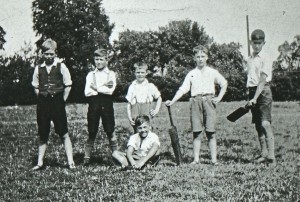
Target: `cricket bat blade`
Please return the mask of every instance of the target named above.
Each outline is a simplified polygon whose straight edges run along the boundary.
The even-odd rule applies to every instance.
[[[239,108],[235,110],[227,116],[227,119],[232,122],[235,122],[236,121],[243,116],[248,113],[250,109],[248,109],[250,108],[245,106],[243,107],[239,107]]]

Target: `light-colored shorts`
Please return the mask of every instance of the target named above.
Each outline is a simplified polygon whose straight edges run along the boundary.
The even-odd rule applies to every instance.
[[[151,119],[150,113],[151,107],[151,103],[137,103],[131,106],[131,115],[133,119],[134,120],[135,120],[137,116],[143,115],[147,115]]]
[[[216,112],[216,105],[212,103],[212,99],[213,97],[212,95],[204,96],[198,95],[200,96],[195,96],[191,98],[190,99],[190,116],[191,124],[193,132],[199,132],[203,130],[203,129],[208,132],[215,132],[216,124],[216,117],[217,119]]]

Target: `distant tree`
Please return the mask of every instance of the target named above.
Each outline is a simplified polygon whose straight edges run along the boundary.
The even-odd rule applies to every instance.
[[[190,20],[183,20],[181,21],[171,21],[167,26],[159,27],[158,31],[150,31],[140,32],[127,30],[119,34],[119,41],[115,41],[114,46],[114,52],[118,54],[113,55],[111,62],[113,68],[118,72],[120,85],[117,88],[116,94],[120,96],[125,94],[129,84],[134,78],[134,70],[133,65],[135,62],[143,60],[149,65],[150,72],[148,76],[149,80],[155,83],[161,91],[163,99],[169,99],[173,96],[183,80],[188,71],[195,67],[192,48],[200,44],[209,48],[210,52],[209,59],[209,64],[217,69],[227,78],[231,85],[228,89],[228,93],[227,100],[240,100],[245,98],[246,91],[245,86],[245,74],[242,67],[243,58],[239,50],[241,46],[235,43],[225,44],[220,45],[213,42],[213,38],[206,34],[204,28],[199,26],[197,22],[193,22]],[[164,77],[156,76],[155,69],[162,69]],[[182,98],[186,99],[188,95]]]
[[[2,27],[0,25],[0,50],[3,49],[3,45],[5,44],[6,40],[5,41],[4,37],[6,33]]]
[[[274,72],[272,82],[273,94],[274,100],[282,101],[291,100],[299,100],[300,96],[300,88],[299,90],[300,81],[300,35],[296,35],[291,44],[286,41],[278,47],[279,55],[273,66]]]
[[[58,55],[64,59],[69,67],[75,66],[87,66],[94,50],[100,46],[109,46],[109,37],[111,34],[114,25],[109,23],[109,19],[104,10],[101,6],[102,0],[34,0],[32,4],[34,29],[41,38],[36,43],[38,48],[46,38],[51,38],[58,43]]]
[[[243,69],[243,65],[242,64],[244,59],[240,51],[241,45],[237,43],[232,42],[228,44],[221,44],[213,43],[210,48],[209,57],[208,63],[215,68],[226,78],[228,82],[228,86],[227,91],[224,97],[224,100],[228,101],[241,100],[246,99],[246,74]]]
[[[278,48],[279,53],[280,53],[275,64],[275,69],[281,71],[279,70],[293,71],[300,71],[300,35],[296,35],[294,38],[294,41],[290,44],[286,41],[281,45]]]

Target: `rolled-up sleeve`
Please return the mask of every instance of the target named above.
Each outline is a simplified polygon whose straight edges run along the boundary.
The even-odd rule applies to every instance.
[[[132,103],[133,99],[133,85],[130,85],[128,89],[127,95],[125,97],[128,102],[132,104],[134,103]]]
[[[132,135],[129,140],[127,144],[127,149],[130,145],[131,146],[136,150],[137,149],[136,144],[136,139],[134,135]]]
[[[179,89],[179,91],[180,91],[184,94],[185,94],[190,91],[191,87],[191,75],[189,72],[185,78],[183,83]]]
[[[158,99],[161,95],[161,94],[158,89],[154,84],[151,84],[150,89],[151,89],[151,93],[154,99]]]
[[[227,81],[217,70],[216,78],[215,79],[215,83],[216,83],[221,87],[225,86],[226,84],[227,86]]]
[[[71,76],[69,71],[65,64],[63,63],[61,63],[61,73],[63,76],[63,82],[65,86],[71,86],[72,84]]]
[[[33,74],[32,85],[34,88],[38,89],[39,87],[39,79],[38,70],[38,66],[36,66]]]

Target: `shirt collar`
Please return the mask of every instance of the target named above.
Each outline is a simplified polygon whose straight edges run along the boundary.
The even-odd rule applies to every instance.
[[[196,66],[195,70],[196,69],[198,71],[202,72],[206,71],[206,69],[210,68],[206,65],[201,69],[200,69]]]
[[[98,72],[103,72],[108,74],[110,71],[108,68],[109,67],[106,67],[101,70],[98,70],[96,67],[95,70],[92,71],[95,72],[95,73]]]
[[[134,80],[132,84],[135,85],[146,85],[150,82],[146,79],[141,83],[138,83],[137,80]]]
[[[59,58],[55,57],[57,58],[54,58],[54,62],[49,66],[53,67],[51,66],[55,66],[58,64],[56,63],[61,63],[63,60]],[[45,67],[46,65],[46,64],[44,61],[41,65],[41,67]]]

